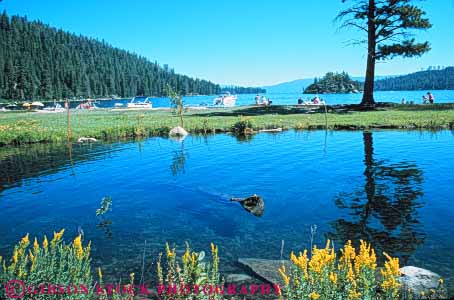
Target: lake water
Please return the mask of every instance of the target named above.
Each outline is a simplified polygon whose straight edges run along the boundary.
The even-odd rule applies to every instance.
[[[407,101],[414,101],[415,104],[422,104],[422,96],[428,91],[387,91],[385,92],[375,92],[375,100],[379,102],[389,102],[400,103],[404,97]],[[275,105],[295,105],[300,96],[303,100],[309,100],[316,95],[304,95],[300,93],[269,93],[264,95],[271,99]],[[318,95],[330,105],[339,104],[357,104],[361,102],[362,94],[328,94],[324,95]],[[194,96],[190,97],[184,97],[185,105],[191,106],[208,105],[212,105],[213,101],[216,96]],[[443,103],[454,102],[454,90],[440,90],[438,91],[432,91],[435,97],[435,103]],[[243,94],[238,96],[237,105],[242,106],[247,105],[251,105],[255,103],[255,94]],[[125,106],[131,99],[121,99],[119,100],[113,100],[99,101],[96,105],[102,108],[112,108],[117,102]],[[153,107],[170,107],[169,99],[165,98],[152,98]],[[77,106],[81,102],[72,102],[71,107]]]
[[[453,183],[454,175],[454,133],[449,131],[432,132],[384,131],[365,132],[355,131],[289,131],[279,134],[258,134],[247,140],[228,135],[217,135],[206,137],[189,136],[182,142],[160,138],[151,138],[140,142],[100,143],[89,145],[34,145],[24,148],[0,148],[0,255],[9,257],[14,244],[27,232],[34,236],[51,235],[52,231],[66,228],[65,238],[74,238],[79,227],[83,228],[86,240],[91,240],[95,267],[102,266],[106,274],[126,277],[132,270],[139,274],[146,239],[146,278],[152,279],[156,255],[162,250],[166,241],[176,246],[180,254],[184,248],[184,242],[188,240],[195,249],[208,251],[210,241],[219,244],[222,272],[244,272],[234,262],[240,257],[279,259],[283,240],[285,257],[291,251],[310,247],[310,225],[317,225],[316,242],[323,245],[327,237],[334,238],[337,248],[348,239],[370,241],[380,253],[384,251],[401,258],[401,265],[414,265],[430,269],[444,276],[452,293],[454,285]],[[238,204],[229,201],[230,197],[245,197],[255,193],[262,195],[265,201],[265,213],[261,218],[251,215]],[[103,196],[112,197],[112,211],[98,218],[95,213]]]

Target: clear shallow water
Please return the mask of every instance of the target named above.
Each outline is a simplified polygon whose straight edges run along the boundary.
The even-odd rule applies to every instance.
[[[454,134],[449,131],[436,132],[375,131],[371,133],[340,131],[335,132],[313,131],[296,132],[291,131],[280,134],[259,134],[246,141],[227,135],[205,137],[189,137],[182,142],[159,138],[124,143],[65,146],[51,145],[37,145],[26,148],[0,148],[0,255],[10,255],[11,248],[27,231],[33,236],[51,235],[52,231],[66,228],[66,238],[76,236],[79,225],[83,228],[86,240],[92,240],[94,266],[102,266],[106,273],[127,276],[132,270],[140,274],[141,257],[146,239],[146,278],[152,278],[154,259],[166,241],[176,245],[179,252],[184,250],[184,241],[188,240],[195,249],[208,251],[211,240],[220,246],[222,272],[241,272],[235,262],[238,257],[251,257],[279,259],[282,240],[284,240],[284,253],[310,247],[310,225],[317,224],[316,241],[321,245],[330,236],[338,246],[348,239],[371,241],[377,249],[400,257],[403,264],[428,268],[445,276],[452,294],[454,277],[454,237],[453,228],[454,212],[452,186],[454,175]],[[255,193],[264,197],[265,211],[263,218],[254,217],[237,204],[229,201],[230,196],[245,197]],[[112,196],[113,210],[100,219],[95,213],[103,196]]]
[[[377,91],[375,94],[375,100],[379,102],[388,102],[401,103],[402,97],[409,101],[414,101],[415,104],[422,104],[422,96],[428,91],[387,91],[383,92]],[[296,93],[269,93],[265,96],[271,99],[275,105],[295,105],[300,96],[304,100],[308,100],[314,97],[315,95]],[[320,95],[329,105],[340,104],[357,104],[361,102],[362,94],[327,94],[325,95]],[[217,96],[194,96],[190,97],[184,97],[185,105],[192,106],[198,106],[203,104],[208,105],[213,105],[213,100]],[[435,97],[435,103],[443,103],[454,102],[454,90],[440,90],[438,91],[432,91]],[[238,95],[237,106],[250,105],[255,104],[255,94],[244,94]],[[101,108],[110,108],[114,107],[115,103],[121,103],[125,106],[131,99],[122,99],[120,100],[113,100],[99,101],[95,104]],[[153,107],[170,107],[169,99],[165,98],[152,98]],[[71,107],[77,106],[81,102],[72,102]]]

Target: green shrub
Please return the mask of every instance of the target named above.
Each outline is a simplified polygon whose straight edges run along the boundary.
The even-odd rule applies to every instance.
[[[200,286],[218,287],[222,288],[224,283],[219,274],[219,264],[218,247],[211,243],[211,263],[204,262],[205,254],[203,251],[198,253],[191,251],[189,244],[187,243],[185,252],[181,259],[177,259],[175,249],[171,249],[166,243],[166,263],[164,268],[162,262],[162,252],[159,256],[157,267],[157,275],[159,283],[164,289],[161,295],[160,299],[184,299],[211,300],[223,299],[223,295],[219,293],[206,294],[201,291],[197,294],[193,288],[187,293],[178,293],[180,287],[185,286],[193,287]],[[177,287],[177,294],[169,293],[168,288],[173,286]]]
[[[253,132],[254,125],[251,119],[246,117],[240,116],[240,118],[237,122],[233,124],[231,128],[234,133],[239,134],[249,134]]]

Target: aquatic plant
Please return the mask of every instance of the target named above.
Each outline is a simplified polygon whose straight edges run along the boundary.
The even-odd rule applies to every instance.
[[[211,262],[204,262],[205,255],[205,251],[197,252],[191,251],[189,243],[186,243],[186,249],[181,258],[177,258],[175,248],[171,249],[168,243],[166,243],[165,256],[165,265],[162,260],[162,252],[159,256],[157,264],[157,271],[158,283],[163,288],[159,291],[161,299],[193,299],[206,300],[211,299],[215,300],[224,298],[220,291],[223,290],[224,281],[219,274],[219,264],[218,247],[211,242]],[[207,286],[215,288],[220,289],[211,293],[204,293],[200,290],[198,293],[194,286]],[[192,289],[180,291],[180,287],[190,287]],[[170,291],[171,287],[176,287],[176,291]]]
[[[316,300],[324,300],[337,299],[341,300],[372,299],[386,300],[405,299],[420,299],[409,293],[401,293],[401,283],[397,280],[400,275],[398,258],[394,258],[384,253],[386,260],[383,267],[378,268],[376,254],[371,245],[361,240],[358,252],[349,240],[340,251],[340,257],[336,253],[334,247],[328,239],[325,248],[320,249],[314,246],[310,254],[307,250],[297,255],[292,252],[290,257],[291,265],[289,271],[283,264],[279,270],[285,284],[282,294],[286,300],[301,300],[305,299]],[[442,280],[439,289],[430,291],[430,299],[443,299]]]

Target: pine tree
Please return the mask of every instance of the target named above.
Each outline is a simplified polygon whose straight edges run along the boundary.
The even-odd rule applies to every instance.
[[[341,27],[354,27],[367,35],[367,62],[366,75],[363,98],[361,104],[365,106],[371,106],[375,105],[374,96],[375,65],[377,60],[384,60],[399,56],[408,57],[419,56],[430,50],[430,46],[428,42],[417,43],[413,37],[413,30],[424,29],[430,28],[431,24],[428,19],[424,17],[426,13],[420,8],[411,4],[412,0],[342,0],[342,2],[353,2],[354,4],[349,8],[338,14],[337,19],[343,20]]]

